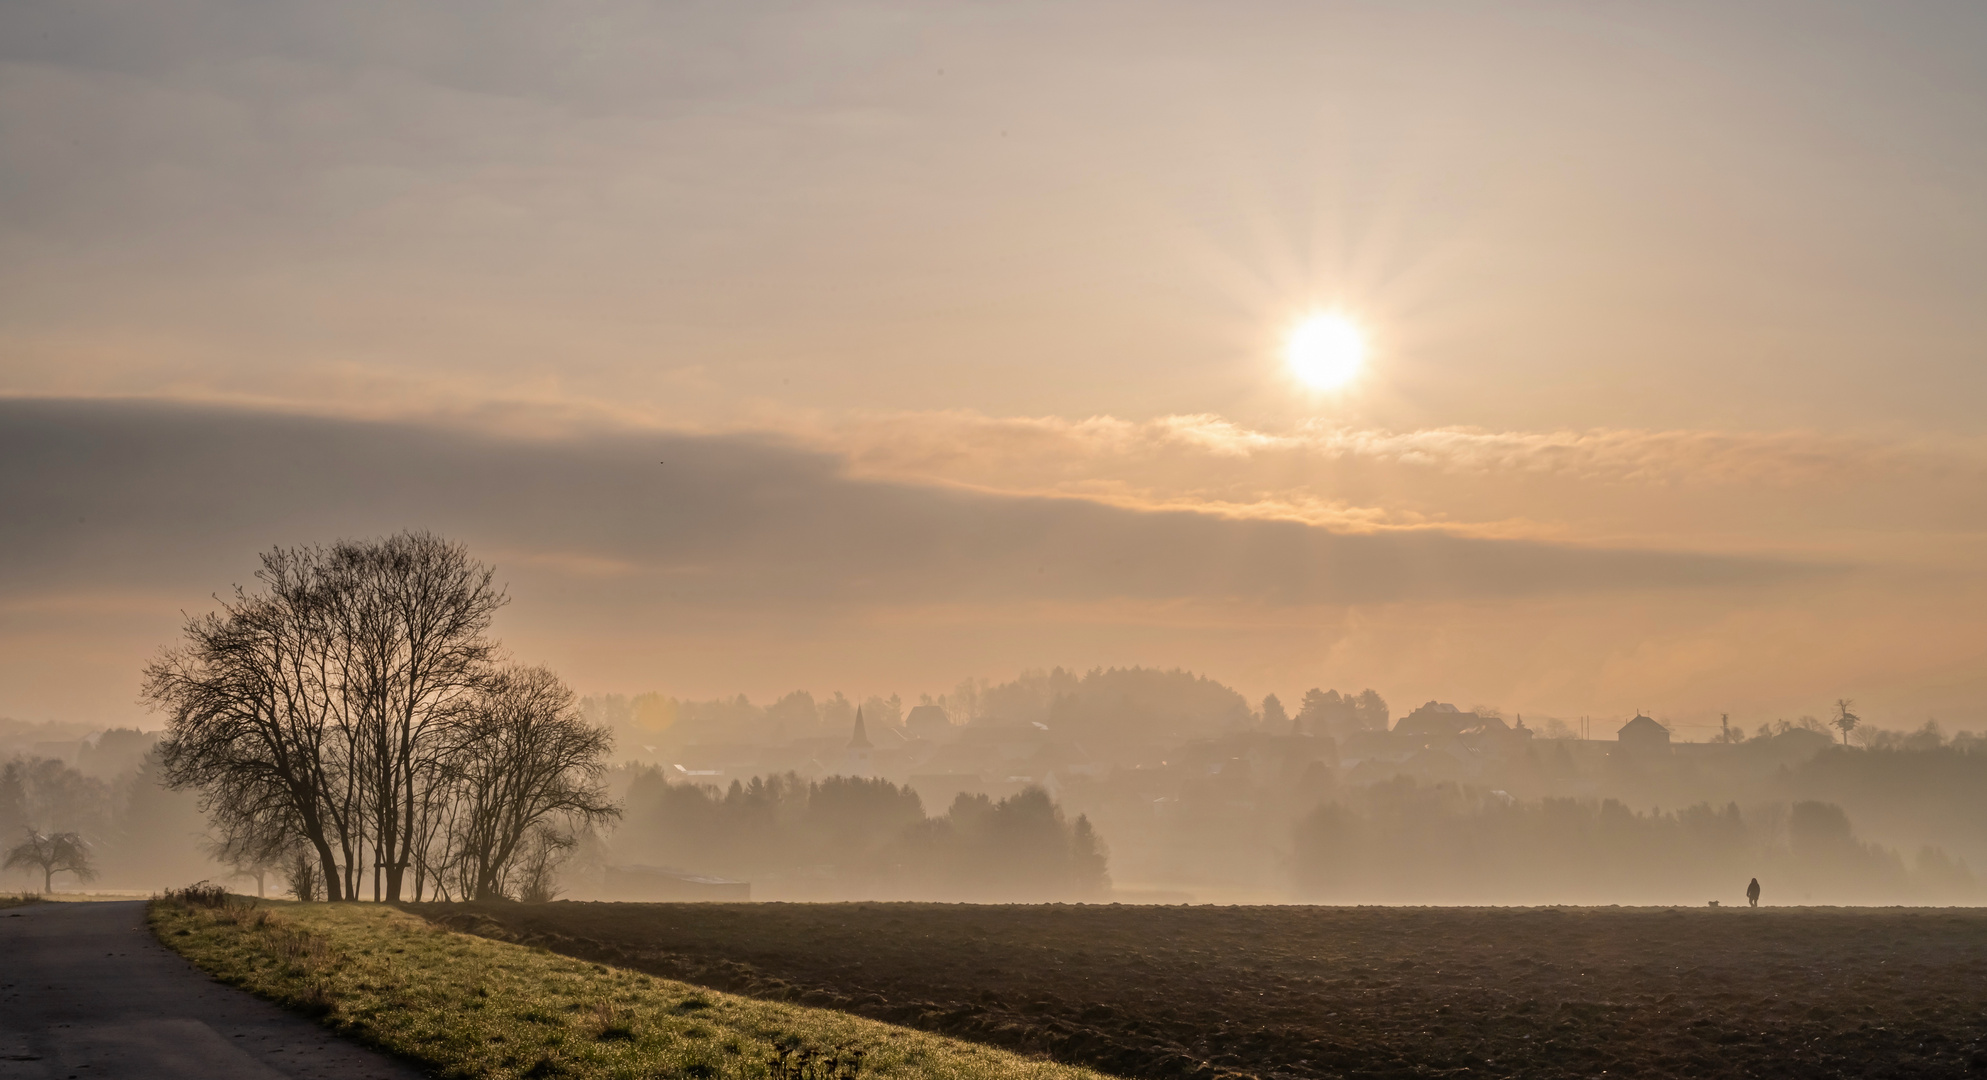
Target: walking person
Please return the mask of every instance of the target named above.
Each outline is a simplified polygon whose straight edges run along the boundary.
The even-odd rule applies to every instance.
[[[1757,908],[1761,890],[1759,883],[1756,878],[1752,878],[1747,888],[1746,894],[1750,907]]]

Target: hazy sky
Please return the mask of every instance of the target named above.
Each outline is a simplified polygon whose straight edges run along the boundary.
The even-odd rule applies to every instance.
[[[1402,712],[1428,697],[1560,715],[1651,712],[1689,725],[1799,715],[1849,695],[1878,723],[1987,725],[1987,64],[1987,9],[1978,4],[1240,3],[360,3],[15,1],[0,7],[0,395],[0,714],[128,722],[140,663],[207,594],[246,578],[259,548],[420,526],[445,529],[499,564],[515,598],[499,628],[520,655],[553,663],[583,691],[905,693],[1046,664],[1182,664],[1258,695],[1374,685]],[[1279,343],[1298,315],[1337,307],[1369,331],[1370,363],[1346,392],[1308,392],[1284,372]]]

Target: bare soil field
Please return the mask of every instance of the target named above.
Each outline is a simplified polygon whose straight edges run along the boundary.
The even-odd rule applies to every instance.
[[[408,905],[412,910],[453,927],[738,993],[819,1005],[1135,1077],[1617,1077],[1987,1077],[1987,911],[1884,909],[1512,909],[916,905],[912,904],[560,904]]]

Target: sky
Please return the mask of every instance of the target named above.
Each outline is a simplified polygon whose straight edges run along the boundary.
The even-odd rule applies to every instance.
[[[1853,700],[1878,725],[1987,727],[1987,304],[1987,10],[1974,3],[962,3],[13,2],[0,8],[0,661],[0,715],[130,724],[141,664],[272,546],[433,527],[495,563],[512,596],[497,629],[519,657],[552,664],[583,692],[916,694],[1041,666],[1182,665],[1259,695],[1376,687],[1400,713],[1429,698],[1553,716],[1657,714],[1688,738]],[[1299,318],[1337,310],[1366,334],[1367,362],[1350,385],[1323,393],[1293,378],[1280,349]]]

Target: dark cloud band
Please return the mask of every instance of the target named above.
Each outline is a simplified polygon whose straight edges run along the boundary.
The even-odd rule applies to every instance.
[[[10,510],[0,528],[0,586],[16,596],[58,585],[221,585],[243,578],[258,549],[422,526],[460,537],[479,549],[544,566],[582,567],[573,588],[598,591],[603,603],[655,600],[800,608],[875,603],[966,603],[1014,600],[1205,599],[1300,605],[1761,586],[1824,572],[1813,565],[1782,560],[1473,538],[1428,531],[1348,535],[1293,522],[1234,520],[1189,512],[1141,512],[1074,499],[1024,498],[850,478],[837,458],[748,437],[613,434],[562,440],[515,439],[412,424],[364,422],[138,401],[14,400],[0,403],[0,495]]]

